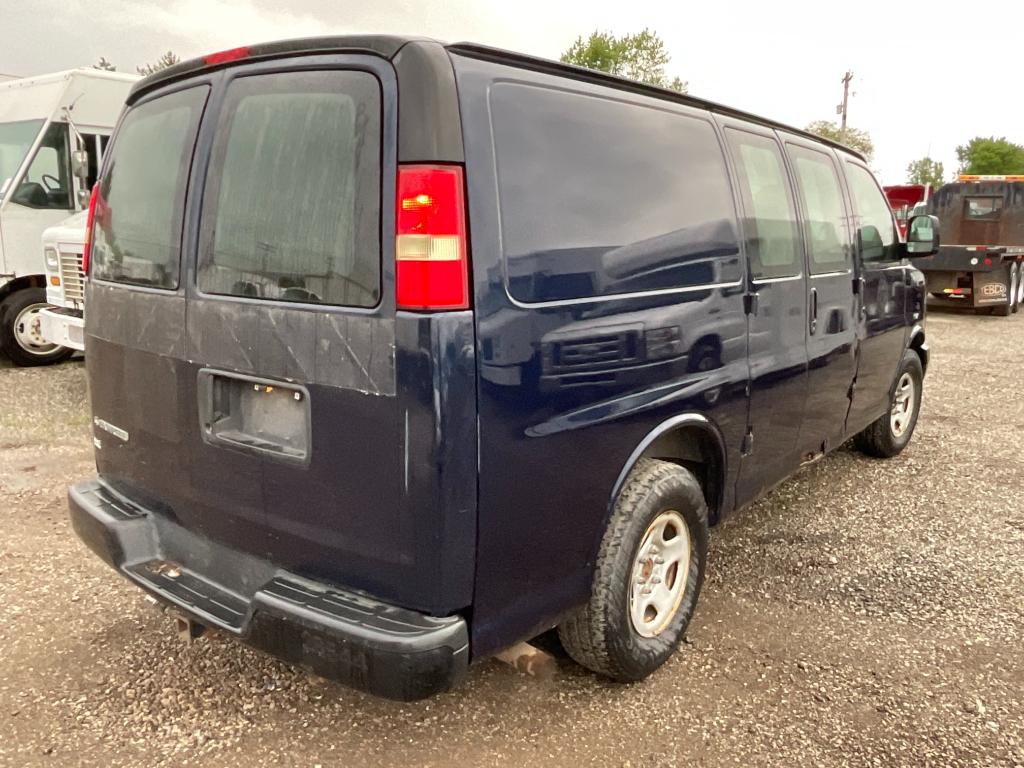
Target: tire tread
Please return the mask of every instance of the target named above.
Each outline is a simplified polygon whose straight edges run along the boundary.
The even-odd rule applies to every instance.
[[[619,681],[633,681],[646,676],[628,667],[614,650],[615,630],[610,626],[609,616],[625,616],[628,591],[622,588],[622,567],[616,560],[626,542],[633,517],[632,513],[645,497],[658,493],[659,485],[681,483],[689,501],[694,505],[703,529],[707,529],[707,507],[700,484],[689,470],[667,461],[644,458],[638,461],[619,495],[601,543],[593,578],[590,599],[586,605],[557,628],[563,645],[572,658],[586,668]],[[632,552],[627,567],[632,565]],[[702,568],[697,578],[703,579]],[[706,547],[706,536],[702,545]]]

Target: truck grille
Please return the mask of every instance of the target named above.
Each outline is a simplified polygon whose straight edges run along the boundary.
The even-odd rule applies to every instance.
[[[639,360],[637,335],[635,331],[625,331],[618,333],[608,333],[570,340],[564,340],[545,345],[544,353],[545,373],[594,368],[619,367],[635,363]]]
[[[59,251],[60,276],[66,301],[78,304],[84,303],[84,273],[82,267],[83,254]]]

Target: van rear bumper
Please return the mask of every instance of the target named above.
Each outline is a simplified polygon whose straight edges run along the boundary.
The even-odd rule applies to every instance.
[[[375,600],[365,595],[306,579],[284,571],[267,562],[223,546],[191,532],[114,491],[100,480],[89,480],[69,488],[70,519],[78,537],[103,560],[158,599],[200,623],[233,634],[246,643],[344,684],[387,698],[411,702],[452,688],[466,675],[469,656],[467,623],[460,617],[432,617]]]

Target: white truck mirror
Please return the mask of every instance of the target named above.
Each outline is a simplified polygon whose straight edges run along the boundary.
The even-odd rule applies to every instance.
[[[73,174],[84,181],[88,178],[89,172],[89,160],[87,150],[75,150],[71,152],[71,162]]]

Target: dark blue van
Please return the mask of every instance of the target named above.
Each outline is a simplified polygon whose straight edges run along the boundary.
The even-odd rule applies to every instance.
[[[393,37],[339,37],[258,45],[175,65],[136,84],[117,129],[91,204],[86,332],[98,477],[69,490],[73,527],[100,557],[196,626],[216,628],[315,672],[384,696],[411,700],[453,687],[471,663],[556,626],[571,657],[616,681],[640,680],[661,665],[681,641],[702,585],[710,526],[849,438],[875,457],[896,455],[914,433],[927,361],[922,278],[906,258],[935,251],[938,232],[929,216],[914,219],[909,243],[901,242],[885,197],[861,156],[810,134],[708,102],[582,69],[478,46]]]

